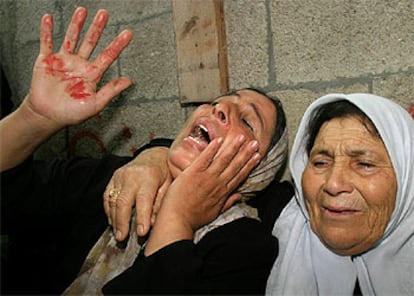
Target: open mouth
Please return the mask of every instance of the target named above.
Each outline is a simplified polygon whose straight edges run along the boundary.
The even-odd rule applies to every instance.
[[[190,136],[198,142],[200,143],[204,143],[208,145],[211,141],[212,140],[208,132],[208,129],[204,126],[200,124],[195,127],[190,134]]]

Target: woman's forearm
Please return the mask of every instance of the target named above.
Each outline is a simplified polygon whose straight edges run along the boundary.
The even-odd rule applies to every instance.
[[[25,160],[28,156],[32,154],[39,145],[45,141],[52,135],[60,129],[56,126],[54,126],[47,120],[34,113],[27,107],[25,101],[18,109],[0,121],[0,135],[1,139],[0,144],[0,171],[12,168]]]
[[[192,228],[183,218],[180,214],[177,214],[162,206],[161,208],[154,226],[151,232],[144,252],[145,256],[149,256],[162,248],[175,242],[183,240],[193,240],[194,232]]]

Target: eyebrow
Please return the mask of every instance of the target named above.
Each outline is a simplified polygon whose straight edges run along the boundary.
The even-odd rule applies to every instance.
[[[353,150],[351,151],[347,151],[346,154],[347,155],[351,157],[368,156],[366,155],[371,156],[376,155],[376,153],[370,150]],[[324,155],[329,157],[333,157],[335,155],[325,149],[322,149],[315,151],[309,155]]]
[[[263,130],[264,126],[264,124],[262,116],[261,116],[258,108],[257,105],[251,102],[247,104],[253,109],[253,111],[258,119],[261,126],[261,130]],[[240,99],[242,98],[240,94],[237,92],[235,92],[234,95]]]
[[[318,155],[322,155],[330,157],[334,156],[327,150],[325,149],[321,149],[313,151],[311,150],[310,156]]]

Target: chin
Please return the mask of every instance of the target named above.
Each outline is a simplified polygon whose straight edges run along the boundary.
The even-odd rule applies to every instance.
[[[168,159],[168,163],[170,171],[173,177],[174,178],[175,178],[188,167],[189,167],[196,157],[193,153],[190,152],[185,150],[180,147],[175,147],[171,146],[170,151]]]

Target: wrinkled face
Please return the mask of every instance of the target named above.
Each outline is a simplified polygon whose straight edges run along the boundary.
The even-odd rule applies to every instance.
[[[276,109],[270,99],[252,90],[241,90],[235,94],[221,97],[216,100],[210,105],[202,105],[195,110],[171,146],[169,156],[169,166],[174,178],[194,161],[213,139],[220,137],[224,139],[230,135],[236,136],[242,134],[249,140],[257,140],[259,144],[259,152],[261,156],[264,156],[269,146],[274,132],[274,128],[276,120]]]
[[[339,255],[355,255],[365,251],[372,247],[382,236],[394,210],[397,188],[396,177],[389,157],[383,142],[376,136],[370,133],[360,120],[354,117],[333,119],[323,124],[315,140],[314,146],[311,150],[308,163],[302,176],[302,185],[312,229],[327,248]]]

